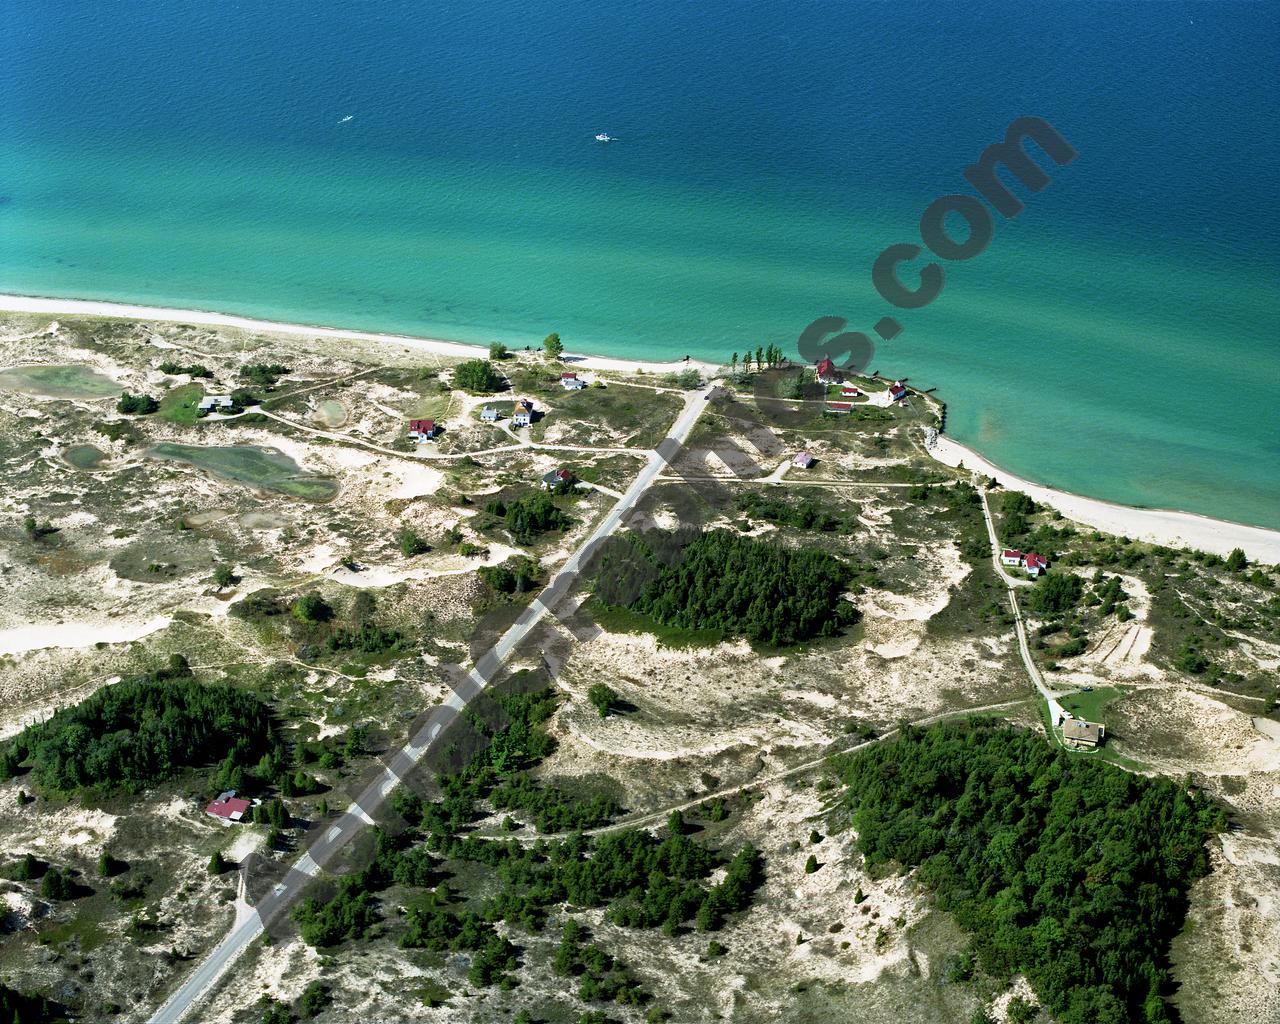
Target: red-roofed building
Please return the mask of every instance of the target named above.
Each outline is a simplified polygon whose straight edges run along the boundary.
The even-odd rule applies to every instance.
[[[559,486],[572,483],[575,479],[571,471],[562,467],[561,469],[551,471],[544,475],[542,479],[546,490],[554,490]]]
[[[825,407],[826,411],[841,414],[847,414],[852,412],[853,406],[852,402],[838,401],[828,401]]]
[[[825,384],[837,384],[843,382],[843,377],[829,357],[825,357],[817,363],[815,368],[818,382]]]
[[[859,388],[854,385],[845,383],[842,387],[841,392],[841,397],[845,399],[849,399],[858,397],[862,394]]]
[[[1024,557],[1021,551],[1014,549],[1006,549],[1002,552],[1001,559],[1002,564],[1006,566],[1022,566]]]
[[[578,390],[583,389],[587,386],[585,381],[580,380],[577,376],[576,372],[563,372],[560,378],[562,387],[566,390]]]
[[[889,393],[891,401],[898,401],[906,397],[908,392],[906,388],[900,380],[893,382],[889,389]]]
[[[252,805],[250,800],[236,797],[234,790],[222,793],[206,807],[205,814],[228,823],[241,821]]]
[[[436,434],[436,426],[433,420],[427,419],[414,419],[409,421],[409,429],[408,434],[411,439],[418,440],[424,440],[434,438]]]
[[[1025,568],[1029,576],[1038,577],[1047,570],[1048,562],[1047,558],[1034,552],[1028,552],[1025,556]]]

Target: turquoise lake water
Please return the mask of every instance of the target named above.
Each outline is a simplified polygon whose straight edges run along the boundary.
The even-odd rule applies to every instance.
[[[377,0],[360,5],[70,2],[10,6],[0,61],[0,291],[213,309],[273,319],[521,345],[558,330],[571,350],[642,358],[712,357],[775,341],[794,354],[797,335],[817,315],[841,315],[867,333],[882,315],[897,315],[905,331],[877,350],[875,368],[938,389],[949,406],[948,431],[1010,470],[1078,493],[1280,527],[1280,145],[1273,124],[1280,97],[1280,8],[1273,4],[1198,3],[1013,5],[673,3],[424,5]],[[1080,151],[1026,206],[973,261],[948,264],[944,293],[923,310],[893,310],[871,287],[870,263],[889,243],[917,241],[920,212],[940,194],[970,191],[961,174],[1016,116],[1044,116]]]

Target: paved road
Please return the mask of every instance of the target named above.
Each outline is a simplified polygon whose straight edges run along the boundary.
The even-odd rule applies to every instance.
[[[238,919],[229,933],[150,1019],[151,1024],[177,1024],[216,982],[246,947],[264,932],[265,923],[273,920],[295,901],[320,871],[360,830],[373,823],[373,815],[399,783],[429,751],[436,740],[497,674],[496,670],[549,612],[543,597],[553,594],[552,603],[565,594],[580,571],[584,560],[597,545],[614,532],[667,465],[667,459],[655,450],[638,476],[610,512],[515,623],[467,674],[473,686],[467,698],[453,692],[447,701],[433,709],[418,732],[390,758],[385,767],[332,826],[300,856],[274,890],[259,902],[246,919]],[[707,402],[708,392],[690,392],[661,450],[672,451],[671,441],[683,446]]]

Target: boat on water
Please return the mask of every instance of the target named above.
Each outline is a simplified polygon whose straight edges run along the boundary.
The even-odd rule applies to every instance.
[[[597,142],[606,143],[617,140],[608,134],[603,132],[601,133],[597,133],[594,137]]]

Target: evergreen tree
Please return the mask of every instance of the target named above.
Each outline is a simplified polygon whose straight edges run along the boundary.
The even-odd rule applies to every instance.
[[[596,683],[589,688],[587,696],[589,701],[596,709],[601,719],[606,718],[611,712],[618,698],[616,693],[604,683]]]
[[[489,360],[475,359],[461,363],[455,368],[453,380],[455,387],[475,394],[487,394],[498,390],[499,380]]]
[[[51,865],[46,871],[41,881],[40,894],[44,898],[56,901],[64,901],[70,899],[73,894],[73,885],[68,875]]]

